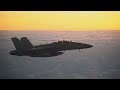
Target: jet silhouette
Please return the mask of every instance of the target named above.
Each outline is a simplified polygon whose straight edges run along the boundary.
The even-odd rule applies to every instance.
[[[63,51],[68,50],[80,49],[78,50],[88,48],[94,47],[92,45],[80,43],[75,42],[71,41],[68,41],[64,40],[55,42],[48,44],[47,43],[43,45],[41,45],[33,46],[31,42],[26,38],[28,37],[21,37],[21,40],[20,40],[16,37],[11,38],[12,41],[16,49],[17,50],[10,51],[11,56],[12,55],[23,56],[40,57],[49,57],[56,56],[60,55],[64,53]]]

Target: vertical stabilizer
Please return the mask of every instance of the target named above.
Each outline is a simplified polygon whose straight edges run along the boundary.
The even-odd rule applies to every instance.
[[[14,45],[17,51],[18,50],[23,50],[23,46],[21,42],[17,37],[14,37],[10,39],[12,40]]]
[[[33,48],[33,46],[31,42],[26,38],[28,37],[21,37],[21,41],[23,45],[24,49],[28,49]]]

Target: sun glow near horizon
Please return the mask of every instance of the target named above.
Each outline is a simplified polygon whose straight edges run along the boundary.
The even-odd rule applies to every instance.
[[[0,11],[0,30],[120,30],[120,11]]]

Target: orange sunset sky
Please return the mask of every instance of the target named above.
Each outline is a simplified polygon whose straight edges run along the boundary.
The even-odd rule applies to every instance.
[[[120,11],[0,11],[0,30],[120,30]]]

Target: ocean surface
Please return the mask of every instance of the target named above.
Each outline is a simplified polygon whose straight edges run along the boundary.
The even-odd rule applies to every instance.
[[[120,79],[120,31],[0,31],[0,79]],[[22,56],[18,56],[10,55],[9,52],[13,50],[15,50],[15,48],[10,38],[13,37],[17,37],[19,38],[23,36],[26,36],[31,41],[33,45],[45,44],[46,42],[49,43],[59,40],[72,40],[72,41],[84,43],[93,45],[93,47],[92,48],[77,50],[73,50],[65,51],[64,54],[58,56],[52,57],[36,57]]]

